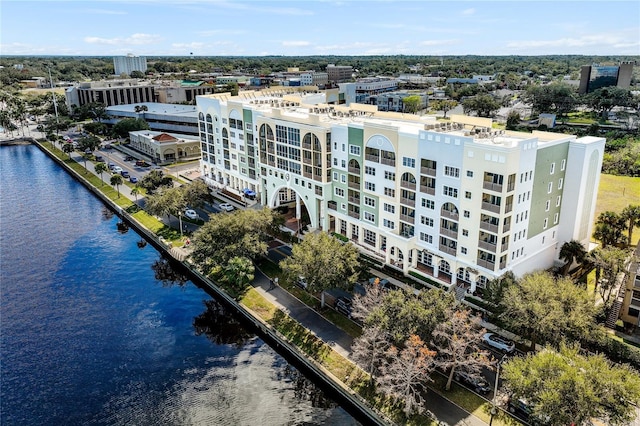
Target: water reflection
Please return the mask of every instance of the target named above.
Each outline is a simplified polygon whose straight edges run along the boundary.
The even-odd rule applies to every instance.
[[[282,373],[282,377],[278,378],[291,381],[295,398],[301,401],[307,401],[315,408],[328,409],[338,407],[338,404],[327,398],[321,389],[316,386],[313,382],[308,379],[292,366],[288,364],[277,373]]]
[[[155,279],[161,282],[163,287],[170,287],[174,285],[183,286],[189,279],[186,275],[178,271],[178,265],[174,268],[173,261],[163,256],[151,264],[151,268],[154,272]],[[137,247],[140,247],[139,243]]]
[[[229,312],[218,302],[212,299],[204,302],[206,306],[206,310],[194,319],[193,324],[196,335],[200,335],[204,334],[209,340],[216,344],[231,344],[240,347],[246,345],[250,339],[254,338],[255,334],[249,331]]]
[[[103,219],[103,220],[107,221],[112,219],[114,215],[114,212],[110,209],[105,206],[102,208],[101,215]]]

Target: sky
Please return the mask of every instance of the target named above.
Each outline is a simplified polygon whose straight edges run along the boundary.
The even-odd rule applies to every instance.
[[[313,0],[294,1],[230,0],[130,0],[54,1],[0,0],[0,55],[67,55],[100,56],[125,55],[158,56],[371,55],[538,55],[565,54],[588,55],[640,55],[640,0],[611,1],[553,1],[549,0],[469,1]]]

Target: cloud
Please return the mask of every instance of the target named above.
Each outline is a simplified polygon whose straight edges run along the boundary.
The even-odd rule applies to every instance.
[[[425,46],[439,46],[450,45],[454,44],[459,43],[459,40],[453,39],[448,39],[446,40],[425,40],[419,43],[420,45]]]
[[[125,38],[104,38],[89,36],[85,37],[84,40],[87,43],[92,44],[115,45],[120,45],[124,44],[133,45],[144,45],[153,44],[158,42],[162,40],[162,36],[158,35],[137,33]]]
[[[289,41],[282,41],[282,45],[288,47],[296,47],[309,46],[311,43],[307,41],[295,41],[291,40]]]
[[[475,14],[476,13],[476,9],[474,8],[469,8],[462,11],[461,14],[465,16],[470,16]]]
[[[628,42],[635,39],[629,37],[632,35],[624,32],[620,33],[610,33],[590,34],[573,37],[565,37],[556,39],[544,40],[530,40],[512,41],[507,43],[507,47],[513,49],[546,48],[580,48],[597,46],[626,47],[640,44],[636,42]]]

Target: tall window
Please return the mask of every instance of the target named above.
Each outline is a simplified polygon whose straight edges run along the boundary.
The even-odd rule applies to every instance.
[[[445,166],[445,175],[448,176],[458,178],[459,176],[459,168],[450,166]]]

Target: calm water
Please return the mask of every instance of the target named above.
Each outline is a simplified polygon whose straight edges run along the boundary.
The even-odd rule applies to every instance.
[[[152,246],[138,247],[140,237],[132,231],[124,233],[117,232],[117,219],[104,209],[103,205],[34,146],[0,147],[0,425],[211,425],[356,424],[351,417],[302,376],[265,343],[247,331],[203,291],[179,277],[166,277],[173,271]]]

